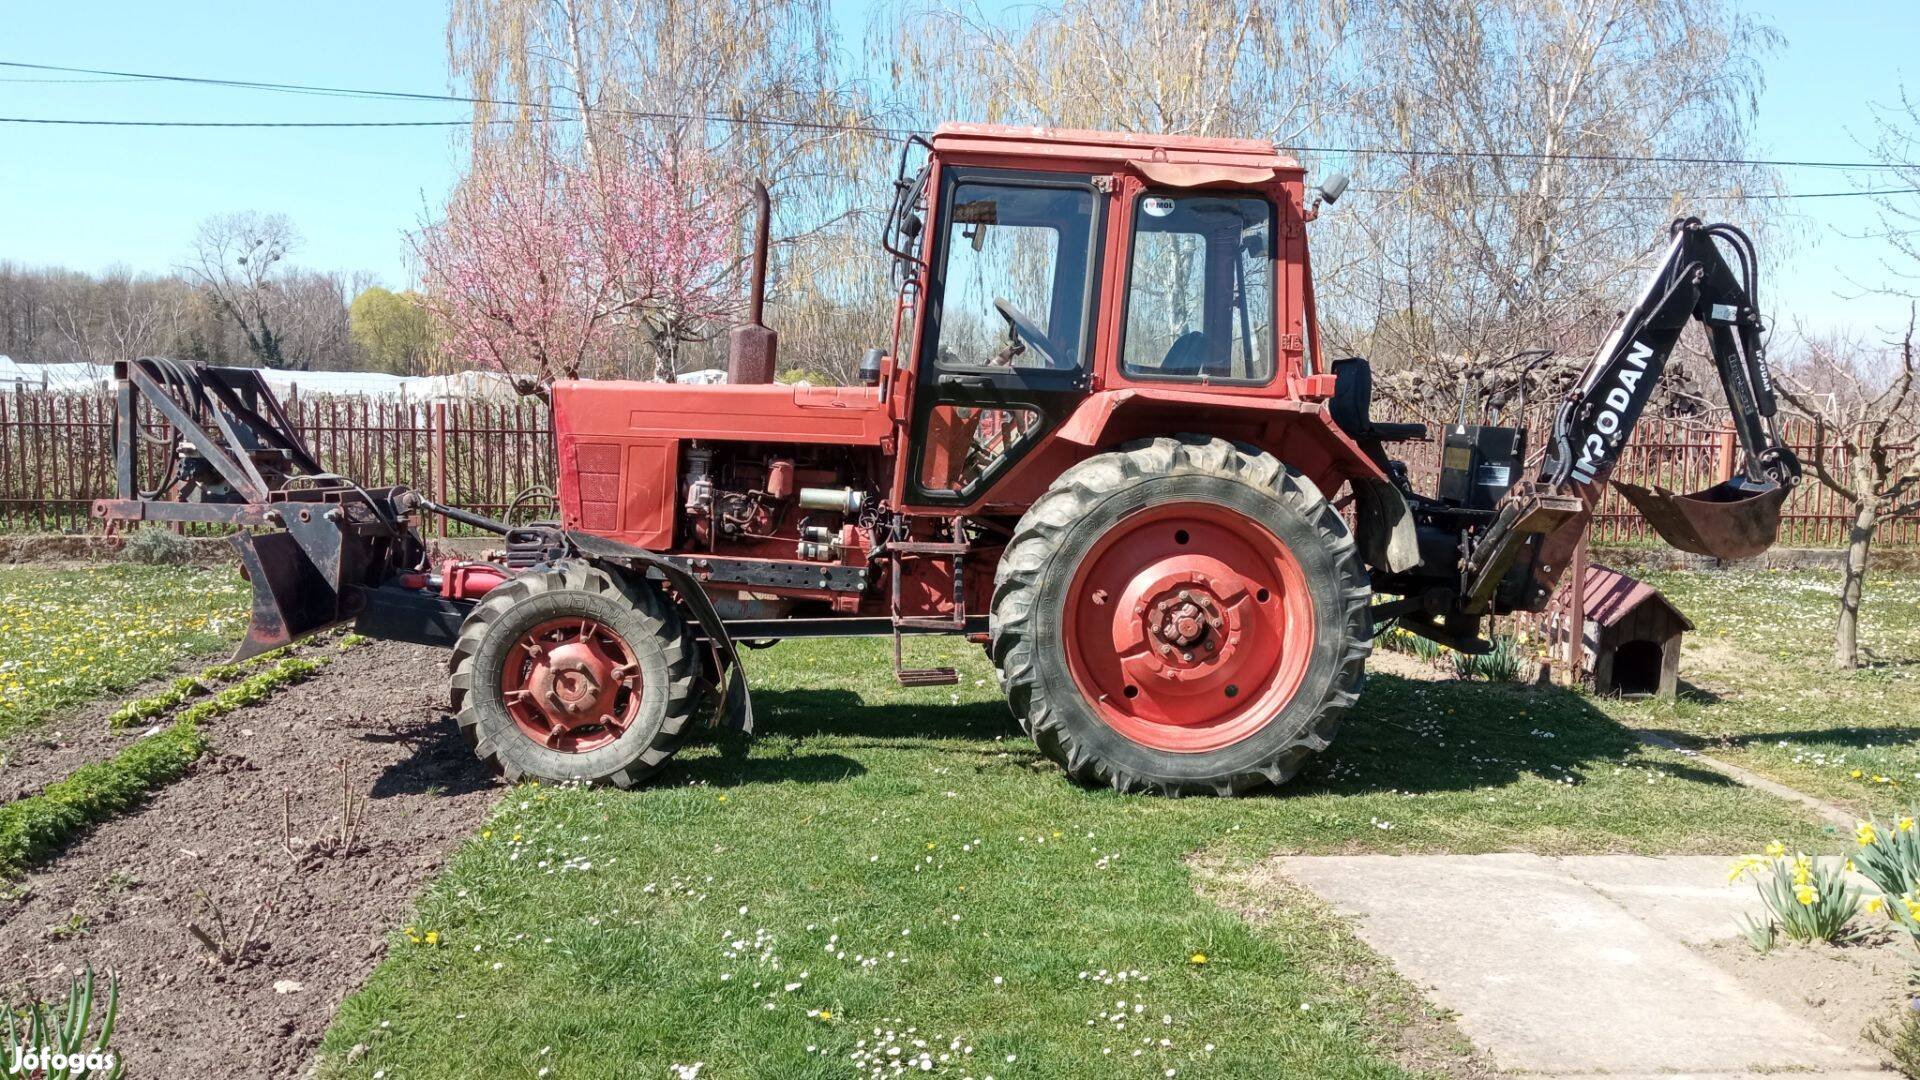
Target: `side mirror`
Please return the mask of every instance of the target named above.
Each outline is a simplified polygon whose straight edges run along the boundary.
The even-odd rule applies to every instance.
[[[1328,205],[1334,205],[1348,188],[1350,180],[1349,176],[1343,172],[1335,172],[1322,181],[1316,189],[1318,200]]]

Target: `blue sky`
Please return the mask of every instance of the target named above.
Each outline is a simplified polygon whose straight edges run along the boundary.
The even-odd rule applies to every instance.
[[[403,236],[454,181],[458,129],[233,130],[39,127],[0,123],[0,259],[97,269],[120,262],[142,271],[167,270],[184,256],[200,218],[237,208],[284,212],[305,238],[297,261],[318,268],[370,270],[393,286],[406,283]],[[0,60],[262,80],[433,92],[447,89],[443,5],[413,0],[243,4],[0,0]],[[1894,100],[1902,77],[1920,92],[1920,64],[1910,54],[1920,35],[1920,9],[1909,0],[1808,4],[1769,1],[1748,6],[1784,34],[1788,42],[1771,60],[1754,151],[1756,156],[1858,160],[1871,133],[1870,102]],[[371,101],[147,83],[3,81],[70,77],[0,68],[0,115],[107,119],[458,119],[458,105]],[[1847,299],[1846,268],[1873,271],[1876,248],[1851,238],[1874,224],[1867,199],[1797,200],[1805,221],[1800,237],[1768,286],[1777,325],[1889,327],[1905,320],[1905,304],[1883,298]],[[1787,172],[1790,191],[1849,190],[1850,176],[1815,169]],[[863,12],[863,0],[844,0],[839,10]]]

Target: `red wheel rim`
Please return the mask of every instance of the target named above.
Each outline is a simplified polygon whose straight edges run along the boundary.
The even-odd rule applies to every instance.
[[[590,617],[565,617],[541,623],[519,637],[501,673],[500,688],[506,710],[523,734],[538,744],[560,752],[585,753],[610,744],[622,736],[639,713],[645,681],[631,648],[615,631]]]
[[[1164,751],[1201,753],[1238,743],[1264,728],[1288,704],[1302,682],[1314,646],[1314,610],[1302,567],[1287,546],[1266,527],[1228,506],[1206,502],[1180,502],[1149,507],[1117,522],[1081,561],[1067,590],[1065,623],[1068,666],[1077,687],[1105,723],[1134,743]]]

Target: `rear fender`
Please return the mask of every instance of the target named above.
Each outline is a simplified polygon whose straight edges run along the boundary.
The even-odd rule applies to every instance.
[[[1317,401],[1292,398],[1267,398],[1162,388],[1129,388],[1093,394],[1080,403],[1058,430],[1058,439],[1097,450],[1131,439],[1178,431],[1192,431],[1253,443],[1310,476],[1329,493],[1344,479],[1369,479],[1385,482],[1390,479],[1333,420],[1325,406]]]
[[[754,729],[750,693],[739,651],[730,638],[723,622],[700,582],[685,570],[648,550],[587,533],[567,531],[565,535],[570,545],[590,562],[609,564],[637,572],[657,572],[671,585],[686,608],[701,625],[712,653],[715,671],[723,684],[714,723],[750,733]]]
[[[1362,556],[1369,565],[1400,573],[1418,564],[1417,542],[1410,512],[1397,487],[1377,463],[1335,422],[1328,408],[1317,400],[1298,398],[1262,398],[1166,388],[1129,388],[1090,395],[1061,426],[1058,436],[1062,441],[1096,449],[1147,436],[1185,430],[1233,439],[1257,446],[1304,473],[1331,498],[1344,481],[1353,487]]]

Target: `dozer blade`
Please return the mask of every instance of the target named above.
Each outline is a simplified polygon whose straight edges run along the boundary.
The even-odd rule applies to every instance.
[[[236,661],[264,653],[343,621],[340,596],[291,532],[248,533],[243,532],[230,537],[242,560],[242,574],[252,585],[253,597],[250,625],[232,660]]]
[[[1756,556],[1771,547],[1777,537],[1783,504],[1790,490],[1784,486],[1736,478],[1692,494],[1678,494],[1657,486],[1651,489],[1618,481],[1613,484],[1671,547],[1725,561]]]

